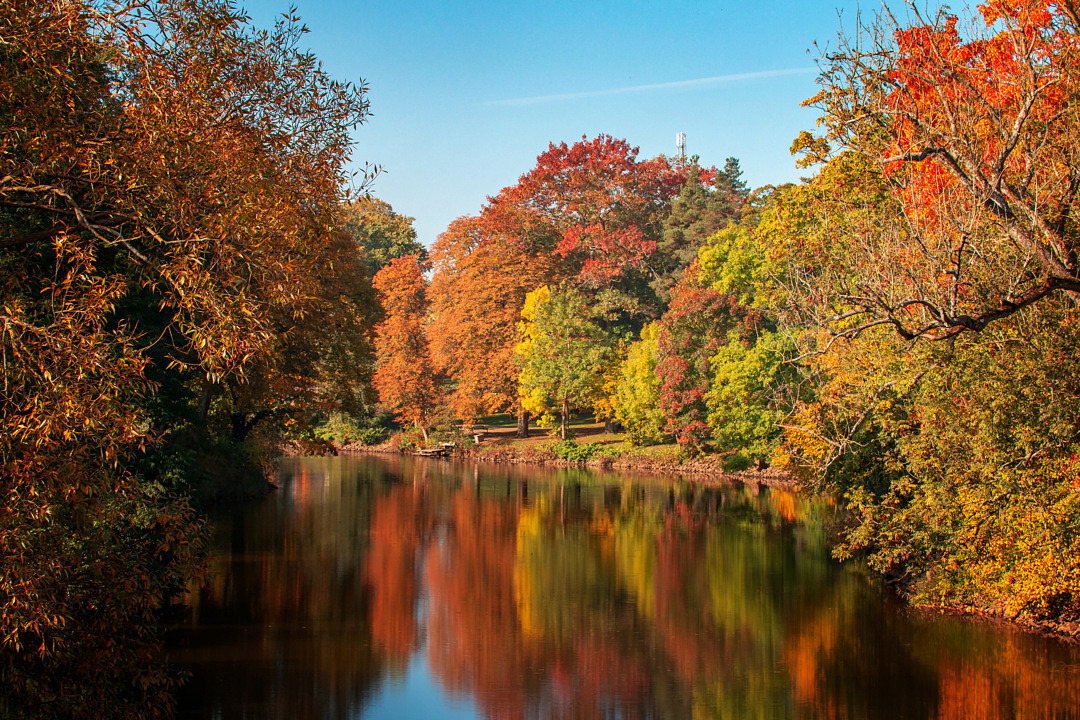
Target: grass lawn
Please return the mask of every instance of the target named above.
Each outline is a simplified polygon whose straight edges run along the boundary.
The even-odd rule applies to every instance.
[[[592,415],[572,415],[570,425],[575,441],[599,445],[620,455],[626,453],[665,462],[675,461],[679,455],[679,448],[676,444],[641,447],[631,446],[620,433],[607,433],[603,422],[599,422]],[[517,423],[514,415],[504,413],[481,417],[476,420],[475,425],[481,425],[487,428],[479,447],[490,447],[510,446],[521,449],[540,448],[558,440],[558,428],[540,428],[530,425],[530,436],[526,439],[516,438]]]

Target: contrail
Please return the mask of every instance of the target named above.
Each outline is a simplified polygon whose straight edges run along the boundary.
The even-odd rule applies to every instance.
[[[626,87],[611,89],[501,100],[487,101],[483,105],[512,106],[626,94],[668,89],[700,87],[740,81],[816,72],[819,68],[813,67],[787,69],[742,73],[680,81]]]

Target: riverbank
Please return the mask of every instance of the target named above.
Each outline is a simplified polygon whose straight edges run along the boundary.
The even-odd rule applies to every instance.
[[[680,477],[707,484],[736,482],[794,489],[796,481],[790,474],[777,468],[751,469],[732,471],[725,469],[721,456],[685,457],[676,445],[633,447],[625,443],[620,435],[604,432],[602,425],[583,425],[575,428],[575,440],[563,443],[544,429],[532,430],[528,439],[517,438],[515,427],[489,427],[479,434],[479,443],[472,437],[460,436],[445,453],[456,458],[496,463],[540,465],[554,467],[580,467],[600,470]],[[415,454],[414,437],[394,434],[385,442],[375,446],[347,445],[337,447],[338,452]]]

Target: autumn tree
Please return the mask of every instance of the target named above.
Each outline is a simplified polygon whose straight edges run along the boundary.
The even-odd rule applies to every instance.
[[[736,299],[739,305],[750,310],[749,320],[730,335],[710,359],[711,385],[705,397],[712,440],[716,449],[726,454],[725,467],[738,470],[753,461],[762,466],[770,462],[782,436],[782,428],[795,405],[811,395],[814,387],[797,358],[796,340],[806,329],[787,325],[780,320],[782,301],[778,286],[784,270],[769,244],[787,189],[765,188],[752,194],[742,221],[713,235],[700,250],[697,269],[699,284]]]
[[[1080,266],[1076,263],[1075,204],[1080,178],[1077,96],[1080,51],[1078,17],[1072,4],[1029,0],[995,0],[980,6],[981,17],[963,26],[959,18],[943,9],[928,19],[911,3],[909,27],[887,12],[856,32],[858,37],[825,58],[821,92],[809,101],[823,110],[827,135],[819,140],[804,136],[799,144],[815,159],[830,149],[853,152],[865,159],[864,172],[879,176],[897,205],[871,225],[858,229],[843,249],[848,261],[823,281],[832,289],[819,319],[831,332],[848,336],[884,324],[905,337],[949,338],[965,331],[976,331],[1057,293],[1080,291]]]
[[[808,327],[799,339],[806,366],[818,383],[814,397],[796,406],[784,440],[794,466],[847,499],[850,520],[840,554],[866,553],[872,565],[918,597],[938,603],[992,602],[1008,611],[1038,616],[1076,614],[1079,596],[1078,535],[1076,387],[1060,370],[1076,352],[1074,208],[1077,184],[1076,132],[1077,16],[1070,3],[987,2],[966,22],[944,10],[928,18],[912,5],[906,23],[883,13],[825,61],[821,93],[813,100],[824,112],[825,138],[801,137],[795,147],[822,164],[817,176],[785,197],[779,216],[789,231],[773,234],[767,250],[778,262],[786,317]]]
[[[304,303],[287,308],[272,308],[267,312],[276,336],[266,353],[253,360],[242,379],[228,379],[216,385],[204,385],[204,392],[217,399],[214,406],[219,413],[227,413],[231,440],[241,443],[260,422],[271,422],[284,431],[287,427],[305,428],[311,416],[340,412],[362,414],[372,402],[369,385],[374,363],[373,332],[381,315],[371,277],[364,263],[364,249],[347,233],[335,232],[327,234],[321,252],[325,254],[323,274],[309,286]]]
[[[656,300],[647,284],[660,270],[656,251],[663,221],[671,201],[685,181],[685,172],[662,157],[638,161],[638,149],[605,134],[590,140],[584,138],[573,145],[552,143],[537,159],[536,167],[521,177],[515,185],[505,188],[488,202],[483,214],[492,227],[516,239],[523,247],[548,250],[568,263],[568,273],[580,287],[613,291],[620,295],[628,313],[639,317],[657,313]]]
[[[600,326],[591,319],[587,302],[582,292],[568,287],[552,291],[546,285],[529,294],[522,312],[522,331],[524,338],[516,350],[520,358],[519,390],[526,408],[535,413],[545,412],[553,406],[560,414],[560,437],[567,440],[570,410],[587,402],[595,392],[610,349],[610,339]]]
[[[638,341],[631,344],[624,362],[619,367],[619,378],[613,401],[615,418],[625,429],[625,433],[631,444],[640,445],[662,442],[665,438],[665,419],[659,405],[659,380],[656,374],[656,366],[659,353],[658,342],[659,329],[656,323],[651,323],[644,328]]]
[[[133,471],[143,449],[174,420],[153,395],[160,378],[186,373],[180,385],[242,383],[257,361],[267,362],[277,341],[272,314],[303,315],[332,255],[331,217],[343,198],[351,130],[367,115],[363,89],[332,81],[298,45],[304,29],[291,14],[272,31],[254,31],[233,4],[214,0],[56,3],[31,0],[0,7],[0,267],[0,342],[5,360],[0,420],[0,598],[0,655],[5,685],[0,714],[24,717],[167,716],[171,681],[158,659],[156,613],[198,566],[199,526],[189,508],[168,491],[177,481],[159,468],[144,480]]]
[[[375,344],[377,360],[373,381],[381,402],[401,420],[419,428],[426,443],[434,411],[439,401],[439,390],[424,330],[426,312],[425,281],[422,274],[419,255],[395,258],[375,276],[374,281],[386,318],[376,326]]]
[[[657,372],[659,382],[659,405],[667,422],[665,432],[674,437],[680,445],[693,452],[701,452],[711,435],[706,396],[712,385],[711,359],[727,341],[750,338],[764,320],[762,312],[741,303],[737,293],[719,291],[701,280],[696,261],[683,274],[673,291],[670,307],[659,322]]]
[[[471,420],[483,414],[517,409],[521,431],[527,431],[527,419],[519,405],[517,390],[519,370],[514,350],[520,339],[518,326],[527,293],[556,277],[556,264],[549,253],[527,251],[505,235],[493,233],[483,217],[464,217],[456,220],[438,238],[432,249],[434,268],[429,294],[431,319],[427,329],[433,361],[440,371],[453,378],[448,401],[453,412],[463,420]]]

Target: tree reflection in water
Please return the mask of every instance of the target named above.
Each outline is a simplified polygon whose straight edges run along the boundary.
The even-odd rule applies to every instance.
[[[176,632],[175,659],[195,673],[181,710],[185,717],[371,718],[374,696],[402,688],[410,668],[422,663],[447,702],[489,718],[952,718],[1075,717],[1080,715],[1079,653],[1065,645],[1006,630],[905,612],[861,572],[829,562],[826,541],[832,506],[787,493],[742,486],[711,488],[682,484],[675,487],[579,471],[464,466],[402,459],[334,458],[289,460],[283,471],[283,493],[218,521],[218,573],[212,584],[190,595],[191,622]]]

